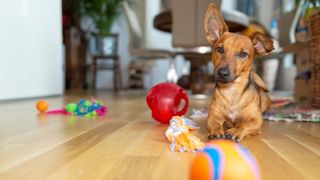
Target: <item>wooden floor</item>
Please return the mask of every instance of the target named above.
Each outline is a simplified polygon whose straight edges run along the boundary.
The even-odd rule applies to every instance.
[[[151,118],[150,113],[145,103],[145,92],[123,92],[117,95],[105,92],[96,92],[95,97],[105,101],[109,109],[109,114],[105,117],[91,119],[68,116],[50,115],[38,115],[34,107],[37,100],[28,100],[0,103],[0,179],[95,179],[148,180],[157,179],[161,180],[180,179],[188,179],[188,173],[193,154],[169,152],[169,144],[164,135],[167,126],[159,124]],[[261,166],[263,179],[277,180],[287,180],[320,179],[320,124],[312,123],[298,123],[266,122],[262,135],[245,139],[242,143],[255,155]],[[74,92],[62,97],[46,98],[52,108],[59,108],[68,102],[90,97],[91,93]],[[191,100],[191,107],[206,107],[209,102],[205,100]],[[206,142],[205,121],[198,121],[202,129],[196,135]]]

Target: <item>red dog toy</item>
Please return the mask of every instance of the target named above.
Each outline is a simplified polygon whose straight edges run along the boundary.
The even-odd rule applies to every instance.
[[[167,125],[172,117],[173,116],[181,116],[185,114],[187,110],[189,102],[187,94],[185,90],[179,86],[175,84],[171,83],[160,83],[152,88],[149,92],[146,98],[147,103],[152,112],[152,117],[156,120],[162,123],[167,123]],[[183,100],[185,102],[184,107],[180,110],[179,108],[180,104]]]

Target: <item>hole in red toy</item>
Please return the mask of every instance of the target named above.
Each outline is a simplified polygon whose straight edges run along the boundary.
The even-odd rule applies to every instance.
[[[186,101],[183,99],[181,99],[178,107],[178,112],[182,111],[182,110],[185,106],[186,105]]]

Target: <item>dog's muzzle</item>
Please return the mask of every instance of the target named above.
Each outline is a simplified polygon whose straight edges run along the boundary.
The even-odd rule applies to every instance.
[[[217,81],[223,83],[227,83],[233,81],[235,79],[231,72],[230,71],[229,67],[227,66],[229,65],[227,65],[222,67],[218,69],[217,69],[216,73],[216,77]]]

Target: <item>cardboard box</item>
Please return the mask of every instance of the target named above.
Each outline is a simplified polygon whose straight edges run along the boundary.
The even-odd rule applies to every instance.
[[[296,43],[289,45],[283,48],[283,53],[294,53],[296,59],[296,63],[297,71],[298,74],[303,72],[308,71],[311,69],[312,65],[311,66],[311,61],[309,53],[309,43],[297,42]]]
[[[311,103],[313,98],[312,85],[312,81],[311,79],[305,80],[307,79],[296,79],[295,82],[295,90],[294,94],[295,98],[296,101],[304,103],[309,104]]]
[[[307,47],[303,49],[296,54],[296,62],[297,72],[298,74],[303,72],[310,71],[312,66],[311,64],[311,60],[309,56],[309,47],[308,49]]]

